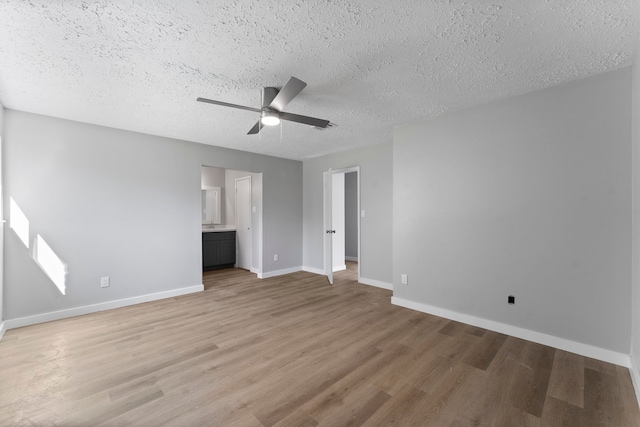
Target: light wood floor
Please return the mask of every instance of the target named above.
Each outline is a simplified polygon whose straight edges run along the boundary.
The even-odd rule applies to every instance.
[[[8,331],[0,342],[0,425],[129,426],[396,426],[640,426],[640,415],[627,369],[507,336],[390,305],[391,292],[356,283],[352,263],[349,271],[338,273],[333,288],[320,276],[302,272],[260,281],[248,272],[232,269],[205,273],[206,292]]]

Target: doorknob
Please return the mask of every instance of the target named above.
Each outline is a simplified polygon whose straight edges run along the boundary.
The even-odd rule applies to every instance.
[[[331,234],[335,234],[335,230],[326,230],[327,235],[328,234],[333,233]]]

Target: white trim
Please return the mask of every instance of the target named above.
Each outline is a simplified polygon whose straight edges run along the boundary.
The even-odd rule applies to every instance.
[[[323,269],[308,267],[303,266],[302,269],[303,271],[315,274],[321,275],[325,275],[325,273]]]
[[[260,190],[258,195],[259,199],[258,209],[259,207],[258,216],[258,223],[259,229],[257,234],[258,240],[258,277],[261,278],[263,269],[263,238],[264,240],[263,231],[264,230],[263,223],[263,202],[264,176],[262,172],[256,174],[259,176]],[[252,192],[253,190],[253,180],[252,182]],[[253,207],[252,209],[252,216],[253,214]]]
[[[391,297],[392,304],[464,323],[545,345],[621,366],[629,368],[631,361],[629,355],[558,337],[510,325],[464,314],[441,308],[396,297]]]
[[[56,311],[18,318],[5,320],[7,330],[56,320],[88,314],[127,306],[179,296],[204,291],[204,285],[198,285],[134,297],[116,300],[95,304]]]
[[[333,215],[332,210],[333,197],[332,192],[332,170],[330,167],[329,170],[323,173],[323,202],[322,206],[323,212],[323,229],[325,232],[323,239],[323,263],[324,269],[323,274],[327,277],[330,284],[333,285],[333,263],[332,234],[328,234],[333,225],[328,223],[333,221],[332,220]]]
[[[361,277],[360,276],[359,283],[384,289],[391,290],[393,290],[393,284],[372,279]]]
[[[639,368],[636,363],[636,359],[632,356],[630,358],[630,365],[629,369],[637,400],[640,406],[640,372]]]
[[[361,177],[360,166],[356,166],[355,168],[357,180],[357,192],[356,196],[357,202],[357,235],[358,271],[358,281],[360,281],[362,277],[361,265],[362,263],[358,260],[362,256],[361,241],[361,233],[362,235],[361,226],[362,226],[361,219]]]
[[[5,320],[0,323],[0,340],[1,340],[3,336],[7,329]]]
[[[333,269],[333,272],[343,271],[346,270],[346,264],[344,264],[343,265],[336,267],[338,268],[334,267]]]
[[[345,256],[345,260],[348,261],[358,262],[359,260],[359,258],[357,257]]]
[[[264,279],[279,276],[293,273],[301,271],[303,269],[300,267],[295,267],[291,268],[279,270],[268,272],[263,272],[260,278]]]

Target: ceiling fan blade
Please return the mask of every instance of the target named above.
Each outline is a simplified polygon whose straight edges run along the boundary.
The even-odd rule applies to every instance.
[[[289,80],[284,86],[278,93],[270,104],[269,103],[269,108],[279,111],[282,111],[286,105],[302,91],[306,87],[306,83],[292,76]]]
[[[233,104],[220,101],[217,101],[199,97],[196,101],[203,102],[218,105],[229,107],[246,110],[254,112],[261,112],[261,110],[256,108]]]
[[[260,120],[249,130],[248,135],[255,134],[259,133],[263,126]]]
[[[280,119],[285,120],[291,121],[304,124],[313,126],[323,128],[327,127],[331,121],[311,117],[305,116],[284,112],[280,112],[279,115]]]

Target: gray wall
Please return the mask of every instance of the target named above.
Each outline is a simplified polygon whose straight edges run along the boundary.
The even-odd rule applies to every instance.
[[[629,68],[450,114],[434,120],[400,126],[394,131],[393,172],[393,278],[396,297],[628,354],[631,318],[630,302],[631,246],[631,72]],[[516,306],[507,305],[507,295],[516,295]],[[399,285],[402,273],[408,274],[409,285]]]
[[[632,265],[632,324],[631,351],[632,363],[636,380],[640,380],[640,345],[640,157],[640,46],[640,42],[636,50],[635,60],[632,69],[632,138],[633,184],[633,225],[632,246],[633,250]],[[640,401],[640,389],[637,389],[638,397]],[[640,388],[640,381],[635,385]]]
[[[263,173],[265,246],[279,245],[280,261],[276,265],[267,258],[263,263],[264,272],[302,265],[302,162],[293,161],[75,122],[8,110],[5,114],[5,189],[4,204],[12,196],[30,220],[31,241],[39,232],[68,267],[67,294],[62,296],[34,262],[29,253],[13,232],[8,232],[5,241],[5,318],[10,319],[192,286],[201,284],[201,164]],[[111,276],[111,287],[102,290],[99,285],[101,276]]]
[[[358,258],[358,253],[357,224],[358,219],[357,194],[357,173],[353,172],[345,173],[345,256],[349,258]]]
[[[201,171],[201,186],[210,186],[219,187],[224,189],[226,184],[225,181],[225,169],[216,167],[202,166]]]
[[[392,283],[392,205],[392,143],[367,147],[337,154],[324,156],[303,161],[304,188],[303,267],[315,270],[323,270],[323,240],[324,236],[323,217],[323,172],[331,168],[335,170],[360,165],[360,186],[361,209],[366,209],[366,217],[361,219],[361,242],[360,267],[362,277],[386,283]]]

